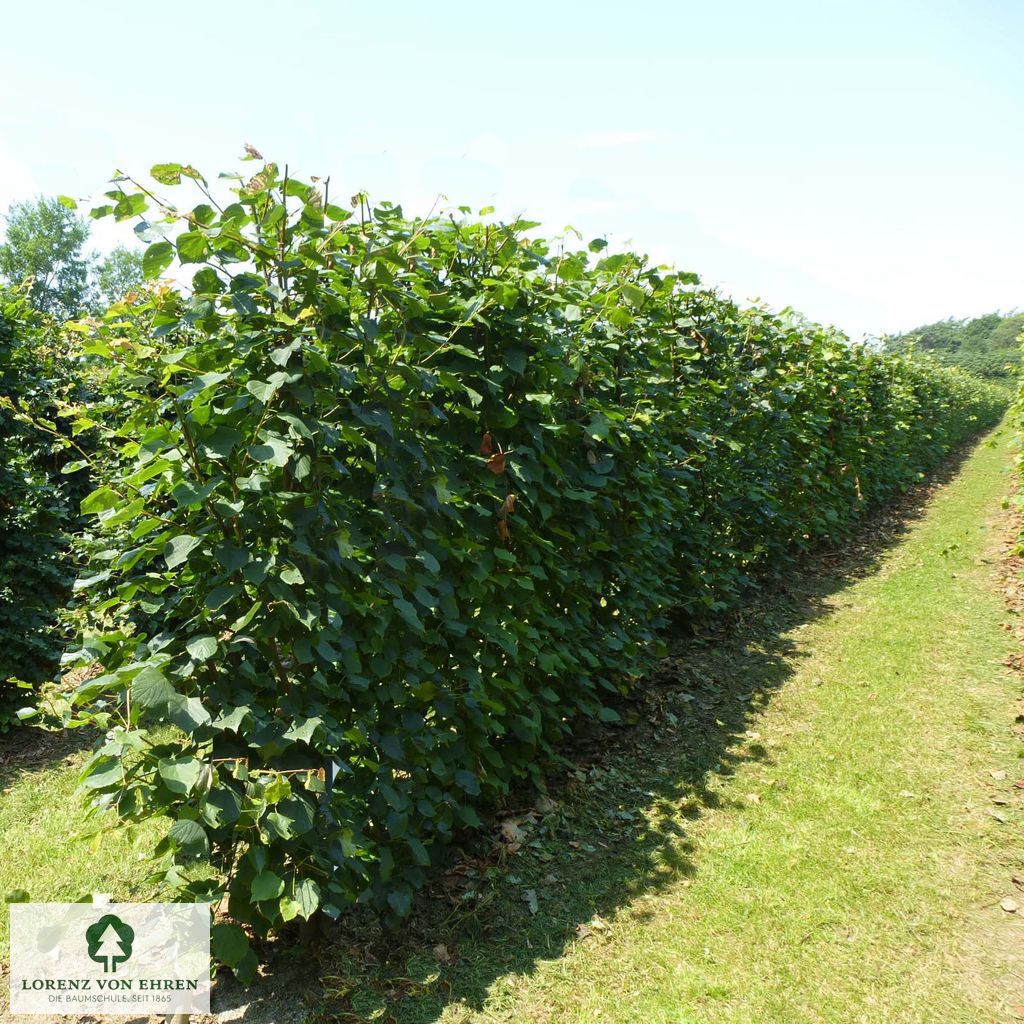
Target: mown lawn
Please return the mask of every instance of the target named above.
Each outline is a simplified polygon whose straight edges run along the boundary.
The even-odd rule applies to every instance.
[[[105,892],[120,900],[153,898],[154,890],[142,884],[148,871],[144,857],[147,846],[145,831],[152,835],[153,828],[100,832],[101,820],[83,820],[84,807],[76,791],[78,775],[90,748],[90,737],[72,731],[64,735],[23,727],[0,738],[0,895],[7,897],[20,890],[36,902],[72,902]],[[9,920],[6,913],[0,916],[0,960],[7,960]]]

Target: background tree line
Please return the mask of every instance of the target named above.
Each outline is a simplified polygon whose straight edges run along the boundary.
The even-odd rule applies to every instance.
[[[61,326],[64,321],[99,312],[132,292],[142,281],[141,253],[120,245],[105,257],[88,250],[89,226],[65,199],[40,197],[11,205],[5,219],[0,255],[0,733],[16,721],[16,711],[31,700],[30,687],[55,676],[67,633],[61,619],[77,571],[69,549],[80,524],[78,504],[91,485],[88,471],[68,471],[70,459],[66,442],[68,411],[87,403],[94,394],[84,364],[70,349]],[[90,449],[95,441],[92,431],[78,435],[76,444]]]
[[[15,287],[29,280],[29,300],[36,310],[62,321],[105,308],[131,291],[142,281],[142,252],[120,245],[104,257],[86,250],[89,234],[89,224],[61,199],[40,197],[10,205],[5,219],[4,240],[0,247],[0,276]]]
[[[905,333],[887,336],[883,340],[887,349],[896,352],[906,352],[913,349],[926,350],[943,364],[959,366],[981,377],[1003,381],[1009,384],[1017,379],[1020,362],[1019,338],[1024,331],[1024,313],[1015,312],[1007,314],[995,312],[974,318],[958,319],[952,318],[918,327]]]

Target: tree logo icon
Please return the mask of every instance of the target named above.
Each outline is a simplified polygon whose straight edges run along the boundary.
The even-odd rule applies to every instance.
[[[109,914],[102,917],[87,929],[85,934],[89,958],[104,965],[104,973],[116,972],[118,964],[126,961],[131,957],[134,932],[132,928],[115,915]]]

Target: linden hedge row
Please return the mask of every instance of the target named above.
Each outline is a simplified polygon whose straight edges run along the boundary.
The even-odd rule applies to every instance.
[[[793,314],[743,308],[699,286],[697,278],[593,242],[575,247],[533,236],[534,223],[475,220],[467,209],[417,220],[361,194],[338,206],[324,182],[297,182],[273,163],[231,180],[226,202],[192,166],[157,165],[150,188],[121,176],[94,215],[136,220],[150,279],[174,272],[188,287],[156,283],[79,329],[84,358],[104,364],[105,397],[71,424],[73,433],[98,432],[105,454],[92,468],[100,484],[83,501],[89,569],[77,585],[88,623],[78,660],[99,666],[74,694],[79,717],[107,733],[82,777],[96,804],[124,821],[166,817],[158,878],[187,899],[227,899],[230,917],[259,934],[320,911],[334,917],[358,900],[401,919],[443,845],[519,777],[533,777],[581,718],[616,719],[609,704],[650,666],[665,612],[703,613],[732,606],[757,579],[821,539],[841,539],[864,510],[892,497],[1003,412],[1005,393],[962,372],[870,351]],[[237,923],[216,928],[215,955],[245,976],[256,962]],[[178,207],[156,193],[184,183],[201,201]]]

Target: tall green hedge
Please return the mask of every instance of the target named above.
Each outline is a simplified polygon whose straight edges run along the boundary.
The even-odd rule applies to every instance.
[[[0,288],[0,731],[13,723],[16,710],[33,702],[24,688],[54,677],[65,639],[58,617],[69,596],[73,575],[68,556],[69,537],[78,518],[78,503],[88,489],[86,474],[66,476],[61,469],[69,460],[56,415],[79,397],[78,372],[52,327],[30,309],[23,290]]]
[[[533,775],[582,717],[615,718],[607,704],[651,665],[663,616],[675,608],[697,614],[734,605],[750,585],[820,539],[841,540],[864,509],[890,498],[1002,413],[1003,393],[958,372],[870,352],[792,314],[742,308],[698,286],[697,279],[593,242],[576,250],[535,237],[532,223],[497,224],[462,215],[410,220],[391,204],[338,207],[317,183],[297,182],[266,164],[221,209],[196,170],[171,163],[152,169],[160,189],[186,182],[204,194],[189,213],[122,179],[97,214],[140,218],[148,275],[158,278],[176,261],[192,273],[188,290],[159,287],[141,304],[114,307],[83,345],[108,364],[117,468],[81,505],[94,518],[85,655],[104,669],[77,692],[84,717],[111,731],[85,772],[83,785],[124,820],[166,815],[166,880],[196,899],[227,891],[231,916],[261,932],[321,909],[334,916],[358,900],[401,918],[443,844],[517,777]],[[214,952],[244,974],[255,965],[236,926],[218,925]],[[195,858],[214,864],[216,880],[189,873]]]

